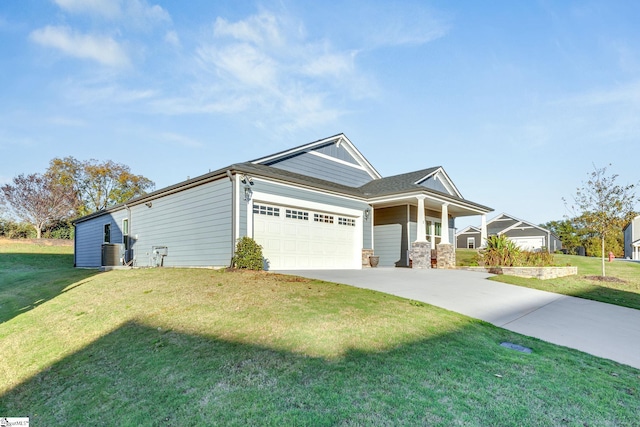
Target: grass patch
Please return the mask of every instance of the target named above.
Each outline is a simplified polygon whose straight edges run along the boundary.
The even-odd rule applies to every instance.
[[[363,289],[268,273],[173,269],[142,269],[110,272],[81,278],[82,286],[74,286],[30,310],[0,324],[0,345],[6,350],[0,360],[0,415],[29,417],[34,425],[438,425],[546,426],[567,425],[635,425],[640,408],[640,370],[526,337],[435,307]],[[498,345],[507,340],[533,349],[533,354],[524,354]]]
[[[505,275],[493,276],[491,280],[573,296],[613,304],[636,309],[640,309],[640,263],[617,261],[606,263],[606,272],[608,280],[603,280],[599,277],[601,273],[601,260],[597,258],[568,255],[553,255],[557,265],[570,265],[578,267],[578,275],[546,280],[530,279]]]

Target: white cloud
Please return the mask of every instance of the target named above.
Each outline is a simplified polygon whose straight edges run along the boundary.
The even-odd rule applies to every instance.
[[[87,14],[100,17],[104,19],[130,25],[141,28],[144,28],[166,22],[171,22],[171,18],[168,12],[158,5],[150,5],[144,0],[53,0],[62,9],[70,13],[81,14]]]
[[[181,44],[180,39],[176,31],[172,30],[166,33],[164,39],[167,43],[175,47],[180,47]]]
[[[80,58],[93,60],[105,65],[113,67],[120,67],[128,65],[130,61],[123,47],[111,37],[76,33],[68,27],[58,26],[47,26],[43,28],[35,30],[30,34],[30,38],[35,42],[41,45],[56,48],[68,55]]]
[[[121,14],[120,1],[108,0],[53,0],[62,9],[72,13],[86,13],[98,15],[112,19],[117,17]]]
[[[192,138],[179,134],[170,132],[160,133],[159,137],[160,139],[183,146],[187,147],[196,148],[200,148],[205,145],[201,142]]]
[[[326,40],[309,40],[301,23],[270,12],[264,12],[236,22],[230,22],[222,18],[217,18],[213,25],[213,38],[202,41],[195,58],[199,68],[196,76],[198,83],[189,104],[186,96],[156,102],[155,106],[167,108],[167,112],[191,111],[242,112],[257,125],[288,131],[330,122],[345,113],[344,100],[371,96],[376,92],[374,83],[357,69],[355,61],[357,51],[336,49]]]

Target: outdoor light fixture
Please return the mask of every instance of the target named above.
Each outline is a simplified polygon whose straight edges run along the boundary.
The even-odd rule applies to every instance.
[[[367,220],[369,219],[370,213],[370,209],[368,208],[364,210],[364,219]]]
[[[249,185],[246,185],[244,188],[244,198],[246,202],[249,202],[251,200],[252,194],[252,190]]]
[[[150,208],[152,207],[152,202],[148,202],[144,204],[146,205],[144,206],[148,206],[146,207]]]

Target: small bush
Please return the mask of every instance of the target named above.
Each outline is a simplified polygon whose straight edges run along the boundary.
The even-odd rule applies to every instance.
[[[232,259],[232,266],[240,269],[259,270],[263,270],[263,260],[262,247],[251,238],[245,236],[245,237],[238,239],[235,253]]]

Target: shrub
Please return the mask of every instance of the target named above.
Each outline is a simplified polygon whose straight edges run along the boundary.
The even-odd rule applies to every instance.
[[[481,253],[481,259],[485,266],[522,267],[539,267],[552,266],[554,263],[553,255],[544,250],[534,252],[528,251],[523,251],[512,241],[504,235],[498,236],[489,236],[487,239],[487,246]]]
[[[240,269],[259,270],[263,270],[263,260],[262,247],[251,238],[245,236],[245,237],[238,239],[235,253],[232,259],[232,266]]]
[[[486,243],[486,247],[482,254],[484,265],[489,266],[513,266],[517,264],[520,253],[520,248],[512,241],[504,235],[492,235],[487,238]]]

